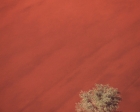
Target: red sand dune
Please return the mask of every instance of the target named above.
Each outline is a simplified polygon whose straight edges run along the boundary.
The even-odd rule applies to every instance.
[[[82,90],[86,91],[92,88],[96,83],[109,84],[114,87],[119,89],[122,94],[123,100],[120,106],[119,110],[123,112],[140,112],[140,0],[1,0],[0,3],[0,112],[75,112],[75,103],[80,101],[79,92]]]

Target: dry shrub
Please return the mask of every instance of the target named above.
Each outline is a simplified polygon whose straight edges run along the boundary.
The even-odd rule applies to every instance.
[[[78,103],[76,103],[76,111],[79,112],[113,112],[117,110],[118,106],[118,105],[122,99],[121,98],[120,93],[117,88],[110,87],[109,85],[96,84],[96,87],[91,90],[90,90],[87,92],[81,91],[80,93],[81,101]]]

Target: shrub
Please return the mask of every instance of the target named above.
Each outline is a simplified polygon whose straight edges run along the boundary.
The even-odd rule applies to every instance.
[[[82,100],[78,103],[76,103],[76,111],[79,112],[113,112],[117,110],[118,106],[118,105],[122,99],[120,95],[120,91],[119,93],[118,89],[111,87],[108,85],[96,84],[96,87],[91,90],[90,90],[87,92],[81,91],[79,95],[80,95],[81,99]]]

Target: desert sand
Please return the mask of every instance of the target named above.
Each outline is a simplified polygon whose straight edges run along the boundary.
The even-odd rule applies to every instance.
[[[94,87],[95,83],[102,84],[108,84],[113,87],[118,88],[121,93],[123,100],[118,111],[125,112],[140,112],[140,0],[1,0],[0,3],[0,112],[75,112],[75,103],[80,102],[79,93],[81,90],[86,91]]]

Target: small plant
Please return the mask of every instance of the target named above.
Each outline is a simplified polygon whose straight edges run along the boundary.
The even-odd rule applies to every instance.
[[[80,95],[81,99],[82,100],[78,103],[76,103],[76,111],[79,112],[113,112],[117,110],[118,106],[118,105],[122,99],[120,95],[120,91],[119,93],[118,89],[111,87],[108,85],[97,84],[95,85],[96,87],[91,90],[90,90],[87,92],[81,91],[79,95]]]

